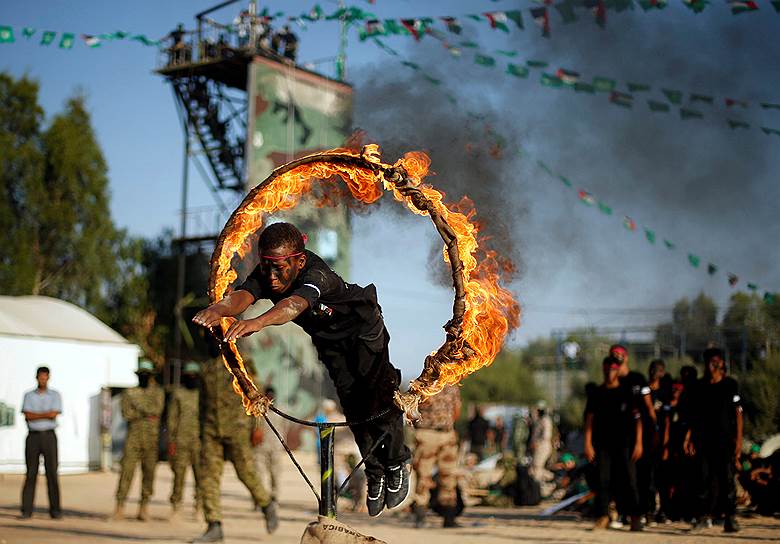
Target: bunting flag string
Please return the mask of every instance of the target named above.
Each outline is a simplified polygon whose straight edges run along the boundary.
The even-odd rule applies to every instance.
[[[18,34],[26,41],[37,41],[40,46],[50,46],[56,43],[60,49],[72,49],[76,42],[77,34],[70,32],[63,32],[44,30],[39,33],[37,29],[30,27],[23,27]],[[94,48],[105,42],[119,40],[135,41],[145,46],[160,47],[160,41],[151,39],[143,34],[136,34],[120,31],[96,35],[82,34],[78,36],[87,47]],[[9,44],[17,41],[14,27],[6,25],[0,25],[0,44]],[[36,35],[41,36],[36,39]]]
[[[596,210],[607,216],[613,216],[613,208],[599,199],[589,191],[575,187],[570,178],[559,173],[542,160],[537,159],[536,165],[553,179],[560,181],[567,190],[573,190],[581,203]],[[720,270],[720,266],[712,262],[705,262],[698,253],[687,251],[682,251],[683,256],[692,268],[705,270],[709,276],[717,276]],[[662,241],[664,248],[668,251],[678,251],[677,244],[665,238],[658,236],[655,230],[647,226],[642,226],[645,241],[651,245],[658,245],[657,242]],[[620,220],[624,228],[633,234],[639,230],[637,222],[630,215],[623,215]],[[726,272],[726,279],[730,287],[736,287],[740,281],[740,277],[732,272]],[[759,285],[753,282],[745,282],[747,289],[757,293],[760,289]],[[770,303],[774,300],[774,293],[766,290],[763,295],[764,301]],[[522,154],[526,154],[523,150]]]

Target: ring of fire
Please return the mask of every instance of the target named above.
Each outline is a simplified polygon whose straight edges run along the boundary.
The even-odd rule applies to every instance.
[[[427,356],[420,376],[411,382],[407,393],[396,392],[395,402],[409,420],[418,419],[418,402],[439,392],[447,385],[456,385],[466,376],[492,363],[502,346],[508,332],[519,325],[520,307],[508,289],[501,285],[502,275],[506,269],[497,253],[480,248],[477,236],[480,227],[472,220],[476,212],[468,198],[456,206],[445,206],[442,193],[421,181],[428,173],[430,159],[423,152],[409,152],[393,165],[381,163],[378,145],[369,144],[360,151],[338,149],[306,156],[276,168],[266,179],[251,190],[230,217],[218,239],[211,261],[209,293],[212,302],[220,301],[238,276],[231,262],[235,256],[242,258],[248,253],[250,236],[262,226],[264,214],[293,208],[304,194],[310,191],[313,180],[342,179],[355,199],[367,204],[375,202],[388,190],[413,213],[430,217],[445,244],[443,256],[451,268],[455,295],[452,318],[444,325],[446,340],[439,349]],[[264,413],[269,401],[257,389],[245,371],[240,354],[234,342],[230,342],[222,353],[225,364],[234,377],[233,387],[242,396],[246,413],[256,415]],[[221,337],[229,326],[229,319],[223,319],[216,336]]]

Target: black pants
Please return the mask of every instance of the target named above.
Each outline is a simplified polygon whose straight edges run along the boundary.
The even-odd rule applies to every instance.
[[[43,455],[46,474],[50,512],[53,516],[61,513],[58,477],[57,473],[58,467],[58,459],[57,438],[53,429],[46,431],[30,431],[26,440],[25,455],[27,472],[22,492],[22,506],[21,510],[23,515],[32,515],[40,455]]]
[[[719,446],[709,445],[701,448],[697,453],[696,461],[699,469],[698,490],[696,498],[696,509],[695,513],[696,517],[720,515],[733,516],[736,511],[736,490],[735,475],[736,469],[733,455],[734,447],[730,445],[723,445]]]
[[[388,467],[397,465],[409,459],[411,455],[404,443],[402,412],[393,405],[393,394],[400,383],[400,373],[389,361],[389,334],[384,330],[374,338],[355,337],[326,343],[317,342],[319,359],[325,364],[334,383],[347,420],[359,422],[388,408],[390,412],[384,416],[368,423],[350,426],[361,453],[366,458],[365,471],[368,476],[380,476]],[[370,456],[366,455],[378,440],[382,441]]]
[[[629,447],[616,447],[597,447],[596,454],[596,461],[598,478],[597,493],[595,508],[595,512],[598,517],[607,515],[610,498],[614,498],[620,512],[632,516],[640,514],[636,475],[636,466],[630,457],[631,451]]]
[[[637,487],[639,495],[639,506],[641,514],[653,514],[656,510],[656,497],[658,489],[658,467],[660,463],[659,455],[652,443],[648,443],[643,446],[643,456],[636,463],[637,483]]]

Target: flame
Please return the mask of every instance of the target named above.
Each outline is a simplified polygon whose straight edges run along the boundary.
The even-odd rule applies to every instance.
[[[409,152],[393,166],[403,166],[413,185],[422,191],[456,234],[460,258],[463,262],[466,294],[466,308],[462,325],[462,338],[465,342],[450,364],[443,365],[434,383],[413,382],[416,393],[424,397],[434,395],[447,385],[455,385],[471,373],[491,364],[500,350],[509,331],[519,326],[520,308],[513,296],[501,283],[510,268],[497,253],[481,248],[478,240],[479,226],[474,220],[475,208],[468,199],[449,207],[443,203],[445,194],[421,182],[429,172],[430,158],[423,152]],[[351,194],[360,201],[370,205],[384,195],[380,183],[411,211],[419,215],[429,215],[427,211],[420,211],[389,182],[383,178],[381,170],[376,171],[365,167],[315,160],[280,175],[264,187],[253,190],[230,219],[223,234],[225,238],[220,251],[213,258],[215,280],[211,294],[214,301],[220,300],[238,276],[231,263],[235,255],[242,259],[249,250],[247,239],[262,226],[264,214],[293,208],[304,194],[309,192],[315,179],[330,181],[337,177],[344,181]],[[381,163],[378,145],[372,144],[365,147],[362,154],[353,150],[332,150],[344,155],[361,156],[373,164],[390,167]],[[251,401],[243,394],[234,376],[233,388],[243,397],[245,410],[250,413]],[[239,352],[231,342],[231,350],[245,373]],[[224,332],[229,327],[230,318],[224,318],[221,325]],[[443,259],[449,260],[445,250]]]

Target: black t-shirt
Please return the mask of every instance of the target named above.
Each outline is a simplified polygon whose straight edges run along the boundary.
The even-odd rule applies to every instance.
[[[475,416],[469,423],[469,435],[472,446],[484,446],[486,442],[487,431],[489,428],[489,424],[487,420],[480,416]]]
[[[593,414],[593,422],[592,441],[595,448],[620,448],[629,447],[633,445],[636,420],[640,417],[630,388],[626,385],[622,384],[614,388],[607,388],[603,383],[588,397],[585,414]]]
[[[309,307],[293,321],[310,335],[315,346],[324,345],[354,337],[358,337],[370,343],[383,341],[384,326],[380,307],[377,302],[375,285],[371,284],[365,287],[347,283],[313,252],[305,250],[306,263],[288,290],[281,294],[272,292],[260,266],[256,267],[245,281],[237,289],[248,291],[256,299],[268,299],[275,303],[294,294],[306,299]]]
[[[690,406],[691,414],[691,425],[695,443],[727,448],[727,441],[733,441],[736,437],[736,410],[742,405],[737,381],[727,376],[716,383],[711,383],[707,377],[700,379],[696,384],[692,393]]]

